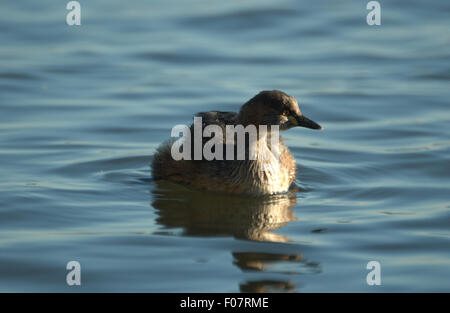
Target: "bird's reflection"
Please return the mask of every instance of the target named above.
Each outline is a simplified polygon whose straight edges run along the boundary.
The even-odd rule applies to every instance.
[[[294,254],[290,255],[267,253],[254,253],[240,252],[236,252],[232,254],[234,255],[235,260],[234,264],[243,270],[249,270],[264,271],[270,268],[271,264],[278,262],[295,261],[302,261],[302,254]]]
[[[157,223],[169,228],[183,228],[183,235],[198,236],[233,236],[237,238],[257,241],[290,242],[289,237],[271,232],[296,219],[291,209],[296,203],[296,198],[294,194],[285,194],[262,198],[255,198],[240,196],[229,196],[221,194],[205,193],[186,189],[168,182],[157,182],[157,187],[153,192],[153,201],[152,206],[157,210],[158,216]]]
[[[153,197],[152,206],[156,209],[158,225],[168,228],[180,228],[184,236],[202,236],[206,237],[227,236],[253,241],[276,242],[287,242],[292,241],[286,236],[272,232],[297,219],[291,209],[296,203],[296,195],[292,193],[260,198],[254,198],[242,196],[232,196],[191,190],[169,182],[157,181],[152,191]],[[286,277],[293,274],[300,274],[276,269],[278,263],[282,267],[286,264],[298,264],[298,266],[288,266],[288,268],[297,268],[300,272],[308,265],[300,253],[292,253],[291,248],[288,253],[275,253],[271,251],[261,251],[261,245],[258,251],[232,251],[234,265],[244,272],[268,272],[282,274]],[[239,287],[242,292],[257,292],[292,291],[296,289],[296,285],[285,279],[269,280],[259,279],[242,282]]]
[[[260,293],[281,292],[294,292],[297,287],[292,283],[288,281],[263,280],[262,280],[260,281],[249,281],[239,285],[241,292],[250,293]]]

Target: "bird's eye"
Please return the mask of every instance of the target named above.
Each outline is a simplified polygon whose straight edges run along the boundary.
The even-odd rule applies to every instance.
[[[288,114],[287,110],[286,112],[285,110],[282,115],[285,116],[289,115]]]

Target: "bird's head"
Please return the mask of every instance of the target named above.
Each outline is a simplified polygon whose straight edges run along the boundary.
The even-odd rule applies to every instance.
[[[286,130],[297,126],[319,130],[323,128],[318,124],[303,115],[299,108],[297,100],[293,97],[281,91],[275,90],[270,91],[262,91],[243,105],[239,113],[239,121],[244,125],[256,125],[254,126],[265,125],[270,126],[275,125],[279,126],[280,131]]]

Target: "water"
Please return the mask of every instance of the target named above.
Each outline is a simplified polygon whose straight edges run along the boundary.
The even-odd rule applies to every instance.
[[[337,291],[450,291],[450,171],[449,108],[450,50],[449,19],[450,5],[447,0],[422,2],[394,1],[382,2],[382,26],[367,26],[365,1],[317,1],[306,4],[293,1],[117,1],[82,1],[82,26],[70,27],[65,24],[65,3],[28,1],[1,2],[0,44],[0,291],[109,291],[190,292]],[[152,181],[149,165],[157,145],[169,137],[172,126],[191,122],[193,113],[206,110],[235,111],[252,96],[263,89],[280,89],[298,98],[303,112],[326,128],[322,132],[294,128],[283,135],[298,163],[298,192],[262,200],[214,196]],[[66,285],[66,263],[72,260],[81,262],[82,287],[71,287]],[[367,264],[371,259],[381,263],[382,286],[366,285]]]

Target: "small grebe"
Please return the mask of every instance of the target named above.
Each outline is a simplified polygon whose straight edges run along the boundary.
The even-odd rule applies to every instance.
[[[235,139],[233,145],[235,160],[226,159],[200,160],[189,159],[175,160],[172,156],[171,151],[173,140],[168,141],[160,146],[153,157],[152,168],[152,173],[155,180],[167,180],[200,189],[206,190],[259,196],[286,192],[295,179],[296,168],[295,160],[280,136],[276,158],[269,144],[274,133],[269,127],[277,125],[281,131],[298,126],[314,129],[323,129],[320,125],[307,118],[301,113],[296,99],[278,90],[261,92],[243,105],[239,113],[212,111],[199,113],[194,116],[202,118],[202,130],[209,125],[218,125],[223,131],[222,150],[225,154],[227,142],[225,137],[227,125],[253,125],[257,128],[261,125],[267,125],[268,132],[258,131],[257,140],[252,144],[264,146],[264,157],[262,157],[259,148],[255,158],[250,156],[249,149],[253,142],[246,135],[245,146],[245,156],[243,160],[236,157],[236,144],[240,142]],[[192,156],[194,149],[194,144],[193,132],[191,132]],[[210,138],[203,138],[203,146]]]

